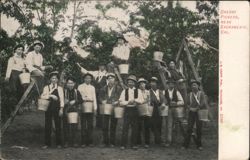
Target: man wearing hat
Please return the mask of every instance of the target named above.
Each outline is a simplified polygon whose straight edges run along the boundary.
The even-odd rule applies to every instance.
[[[100,89],[106,85],[107,83],[107,73],[106,66],[104,62],[102,62],[98,64],[98,70],[94,71],[89,71],[84,68],[78,64],[78,65],[81,69],[81,73],[84,74],[88,73],[92,74],[93,78],[93,84],[96,90],[97,100],[101,99],[99,97],[99,95]],[[101,103],[99,100],[97,103],[97,112],[96,127],[102,128],[102,117],[101,117],[99,112]]]
[[[114,73],[108,73],[107,76],[107,82],[109,83],[102,88],[101,87],[99,99],[102,103],[103,107],[103,110],[105,110],[105,104],[112,104],[113,107],[117,107],[119,103],[119,100],[122,89],[116,82],[116,77]],[[117,118],[114,117],[114,113],[108,114],[107,114],[103,111],[102,110],[103,118],[103,142],[105,146],[109,146],[114,147],[115,145],[116,134]]]
[[[64,142],[64,147],[67,147],[69,142],[72,146],[76,147],[78,146],[77,143],[77,139],[76,135],[77,127],[78,123],[74,123],[70,124],[68,121],[68,116],[67,118],[68,113],[73,112],[78,112],[78,106],[83,103],[83,101],[80,93],[76,88],[76,81],[74,77],[70,76],[66,79],[66,85],[64,91],[65,103],[63,119],[63,124]]]
[[[128,88],[123,90],[120,97],[119,102],[120,100],[120,105],[125,107],[123,123],[122,138],[122,144],[121,148],[123,151],[127,145],[129,129],[131,126],[131,144],[133,149],[137,149],[137,139],[138,133],[137,135],[138,125],[138,113],[136,100],[138,97],[138,89],[135,88],[136,83],[137,81],[136,76],[132,75],[129,75],[127,79],[127,84]]]
[[[54,68],[50,65],[44,66],[43,63],[43,56],[40,51],[44,48],[44,44],[41,42],[37,40],[33,43],[33,46],[34,50],[30,52],[26,55],[26,61],[27,67],[31,74],[31,75],[36,81],[38,88],[40,93],[42,89],[44,84],[44,72],[46,69],[50,69]]]
[[[169,147],[172,143],[173,128],[173,124],[176,122],[178,122],[179,126],[184,137],[184,129],[182,123],[183,117],[178,117],[176,115],[176,109],[183,109],[183,115],[184,117],[184,111],[183,107],[184,103],[183,99],[180,93],[175,87],[176,82],[172,79],[169,79],[167,82],[168,88],[169,89],[165,90],[165,96],[166,102],[169,107],[167,121],[167,142],[164,146]]]
[[[151,104],[153,107],[153,113],[151,119],[151,126],[154,136],[155,145],[156,144],[160,144],[162,143],[161,134],[162,123],[162,119],[159,108],[165,105],[165,101],[164,96],[162,90],[158,89],[158,78],[156,77],[152,77],[150,80],[150,100]]]
[[[143,78],[139,78],[138,82],[139,86],[138,93],[139,91],[138,95],[139,103],[138,107],[143,108],[143,112],[144,111],[146,110],[147,112],[140,113],[140,109],[139,111],[139,115],[140,115],[139,119],[138,128],[138,144],[141,145],[142,143],[142,138],[141,134],[143,130],[144,140],[145,140],[144,147],[147,148],[149,147],[150,139],[150,117],[152,116],[150,112],[151,105],[150,104],[150,94],[149,90],[146,89],[146,85],[148,82],[147,80]]]
[[[97,109],[97,104],[95,87],[92,85],[91,84],[93,77],[93,75],[89,73],[87,73],[83,76],[84,82],[84,83],[78,86],[78,90],[80,93],[82,97],[83,101],[83,106],[81,116],[81,134],[82,142],[81,140],[82,147],[85,147],[87,145],[93,146],[93,131],[94,115],[96,115]],[[91,104],[92,102],[92,107],[91,111],[87,110],[87,104]]]
[[[49,73],[50,83],[51,84],[46,85],[43,90],[43,94],[42,92],[41,97],[43,99],[48,99],[50,102],[49,106],[46,112],[45,113],[45,146],[42,147],[45,149],[51,146],[51,140],[52,126],[52,122],[54,119],[55,126],[56,132],[55,130],[56,140],[56,144],[58,148],[61,148],[61,118],[59,118],[63,115],[64,101],[64,97],[63,88],[58,85],[59,75],[60,74],[56,71]]]
[[[183,146],[188,149],[195,122],[196,124],[196,135],[197,133],[196,144],[198,149],[200,150],[204,149],[202,147],[201,139],[202,131],[202,122],[200,119],[199,121],[198,112],[201,109],[207,109],[206,104],[206,100],[204,92],[199,90],[200,82],[195,80],[191,80],[191,91],[188,96],[187,103],[189,112],[188,113],[188,125],[187,134]]]

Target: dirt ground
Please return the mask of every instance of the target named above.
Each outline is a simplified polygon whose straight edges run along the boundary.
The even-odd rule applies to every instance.
[[[174,146],[167,148],[152,145],[149,149],[139,148],[138,150],[134,150],[130,149],[122,150],[118,147],[114,148],[101,148],[99,145],[101,141],[101,132],[99,129],[95,129],[95,134],[94,139],[95,147],[77,148],[56,149],[55,147],[50,148],[45,150],[41,149],[44,139],[44,113],[36,111],[31,112],[26,112],[21,115],[17,116],[12,124],[8,129],[2,138],[2,147],[1,145],[2,155],[3,159],[12,160],[78,160],[82,159],[87,160],[164,160],[168,159],[173,160],[213,160],[218,159],[218,144],[217,125],[211,125],[216,123],[210,122],[204,125],[203,130],[203,143],[204,151],[198,151],[192,141],[190,148],[186,150],[181,148],[182,139],[180,134],[176,135],[176,140]],[[121,129],[120,124],[117,128],[117,138],[118,144],[120,141]],[[80,143],[80,137],[79,140]]]

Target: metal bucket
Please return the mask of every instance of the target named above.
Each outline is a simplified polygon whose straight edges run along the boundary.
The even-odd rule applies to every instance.
[[[69,112],[67,115],[68,123],[73,124],[78,123],[78,112]]]
[[[208,116],[208,110],[206,109],[200,109],[202,110],[198,110],[198,114],[199,120],[204,121],[209,121]]]
[[[100,114],[107,115],[112,115],[113,113],[113,108],[114,108],[112,104],[102,104],[100,110]]]
[[[149,104],[148,109],[148,116],[150,116],[151,117],[153,113],[153,106],[150,106]]]
[[[164,109],[160,109],[160,115],[163,116],[168,116],[169,107],[167,106],[165,106]]]
[[[124,107],[123,107],[118,106],[114,108],[114,114],[115,118],[122,118],[124,113]]]
[[[129,70],[129,64],[122,64],[118,65],[118,66],[120,74],[128,74]]]
[[[178,118],[183,118],[184,116],[184,107],[176,107],[175,110],[175,116]]]
[[[50,101],[46,99],[38,99],[38,110],[45,111],[47,111]]]
[[[154,60],[156,61],[160,61],[161,62],[163,58],[163,53],[158,51],[155,51],[154,54]]]
[[[85,113],[93,113],[94,107],[93,102],[84,102],[82,105],[82,112]]]
[[[149,108],[147,103],[139,105],[138,104],[138,108],[139,116],[144,116],[149,114],[149,112],[148,108]]]
[[[21,73],[19,76],[19,77],[21,84],[29,84],[30,82],[30,73]]]

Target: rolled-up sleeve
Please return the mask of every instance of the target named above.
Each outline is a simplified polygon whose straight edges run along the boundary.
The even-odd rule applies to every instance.
[[[96,94],[95,89],[96,88],[92,87],[92,95],[94,106],[94,110],[97,110],[97,105]]]
[[[64,92],[62,87],[58,87],[58,91],[60,103],[60,107],[63,108],[64,106]]]

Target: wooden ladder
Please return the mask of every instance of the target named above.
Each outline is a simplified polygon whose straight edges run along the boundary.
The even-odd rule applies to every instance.
[[[35,84],[35,80],[32,80],[28,87],[21,98],[18,103],[15,107],[14,111],[12,112],[10,116],[7,120],[1,127],[1,136],[2,136],[13,121],[18,111],[22,105],[23,103],[24,102],[31,91],[33,87]]]

